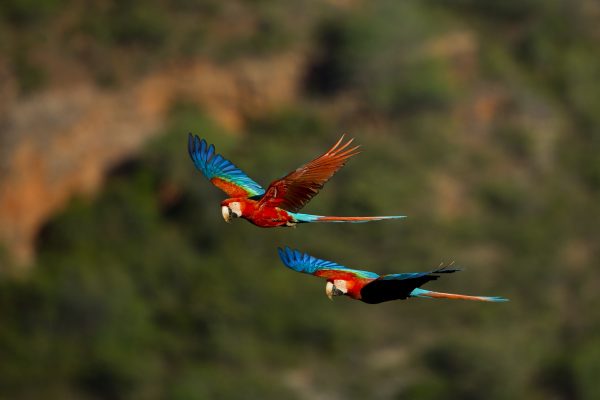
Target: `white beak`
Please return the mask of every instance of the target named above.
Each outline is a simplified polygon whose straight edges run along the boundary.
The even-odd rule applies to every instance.
[[[333,300],[333,283],[328,281],[326,285],[325,291],[327,296],[330,300]]]
[[[222,206],[222,215],[225,221],[228,223],[231,221],[231,216],[230,212],[229,207],[225,206]]]

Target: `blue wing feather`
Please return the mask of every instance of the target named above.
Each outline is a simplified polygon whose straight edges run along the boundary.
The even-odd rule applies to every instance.
[[[306,253],[302,253],[297,250],[293,250],[286,246],[284,249],[278,248],[279,255],[284,265],[298,272],[310,274],[314,274],[318,271],[322,271],[326,270],[346,272],[356,275],[358,277],[368,279],[377,279],[380,275],[369,271],[351,269],[333,262],[316,258]]]
[[[201,171],[206,178],[210,180],[217,178],[242,190],[246,193],[248,197],[264,195],[265,191],[261,186],[249,177],[241,170],[228,160],[221,155],[216,153],[214,145],[208,145],[204,139],[200,140],[199,136],[193,136],[190,132],[188,143],[188,152],[197,169]],[[223,187],[219,187],[223,190],[227,192]]]

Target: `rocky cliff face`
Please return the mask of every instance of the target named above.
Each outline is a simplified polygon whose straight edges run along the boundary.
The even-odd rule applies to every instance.
[[[79,82],[50,89],[25,99],[19,99],[8,83],[0,89],[3,99],[0,105],[0,241],[20,264],[26,264],[33,259],[33,243],[40,226],[74,194],[92,194],[99,188],[105,173],[110,167],[139,150],[143,143],[160,131],[172,102],[182,98],[197,104],[216,120],[234,132],[240,131],[247,116],[263,112],[291,101],[295,98],[304,60],[296,53],[259,60],[247,60],[225,67],[205,61],[198,61],[184,65],[166,67],[118,89],[101,89],[91,83]]]

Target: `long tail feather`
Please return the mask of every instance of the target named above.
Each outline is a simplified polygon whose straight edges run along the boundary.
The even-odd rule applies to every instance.
[[[455,299],[476,301],[489,302],[504,302],[509,301],[508,299],[501,297],[475,296],[464,295],[458,294],[452,294],[439,292],[435,292],[417,288],[411,292],[411,297],[430,298],[434,298]]]
[[[390,219],[395,219],[406,218],[406,216],[379,216],[357,217],[349,217],[327,216],[322,216],[306,214],[298,213],[290,213],[298,223],[326,222],[339,222],[360,223]]]

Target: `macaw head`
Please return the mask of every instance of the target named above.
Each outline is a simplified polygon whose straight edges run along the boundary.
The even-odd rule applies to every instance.
[[[242,204],[238,201],[228,199],[222,202],[222,205],[221,209],[223,218],[226,222],[230,222],[232,218],[238,218],[242,216]]]
[[[344,280],[337,280],[333,281],[327,281],[326,288],[325,287],[326,295],[330,298],[328,299],[333,300],[333,296],[337,296],[344,295],[346,294],[348,290],[347,288],[346,281]]]

